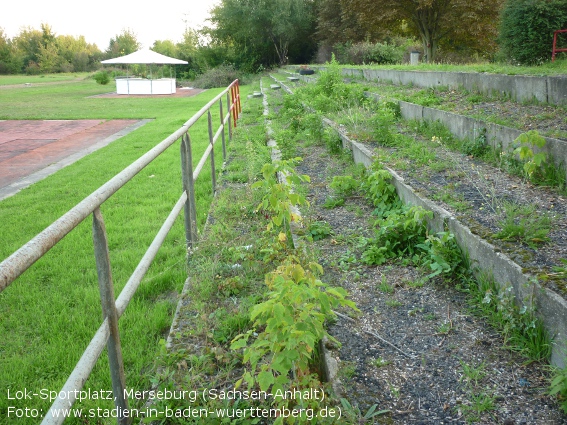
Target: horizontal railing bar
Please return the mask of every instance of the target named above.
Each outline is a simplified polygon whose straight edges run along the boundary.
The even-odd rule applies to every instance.
[[[71,407],[76,400],[78,393],[83,387],[85,383],[107,343],[110,333],[108,319],[105,319],[97,331],[62,388],[58,394],[64,394],[66,398],[57,398],[48,411],[40,425],[60,425],[65,419],[62,409],[67,409]],[[53,411],[60,414],[53,416]]]
[[[141,157],[88,196],[32,239],[3,261],[0,265],[0,293],[42,256],[94,211],[98,207],[121,188],[146,166],[187,132],[190,127],[227,92],[234,83],[233,83],[202,108],[180,128]]]
[[[121,317],[128,305],[147,271],[170,230],[173,226],[176,219],[184,207],[188,194],[184,191],[165,221],[141,260],[121,292],[116,301],[116,305],[118,316]]]
[[[188,120],[184,125],[189,127],[193,125],[196,121],[210,109],[220,98],[221,97],[228,92],[233,85],[238,81],[236,80],[235,80],[226,88],[213,99],[208,103],[199,111]]]
[[[205,151],[194,171],[193,176],[194,180],[196,180],[202,170],[203,167],[207,160],[212,149],[212,147],[210,143],[209,145]],[[217,141],[225,127],[225,125],[223,124],[219,126],[219,127],[213,138],[213,146],[216,141]],[[230,115],[228,117],[230,120]]]
[[[224,127],[222,124],[218,129],[213,138],[213,144],[217,141],[221,134],[224,129]]]
[[[212,144],[211,146],[210,142],[202,157],[195,169],[193,173],[193,177],[194,181],[196,181],[204,165],[207,160],[212,149]]]

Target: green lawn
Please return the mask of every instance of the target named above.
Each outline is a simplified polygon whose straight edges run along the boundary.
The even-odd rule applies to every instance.
[[[41,83],[47,83],[68,81],[84,79],[88,77],[91,73],[83,72],[77,73],[61,73],[53,74],[31,75],[0,75],[0,86],[5,85],[10,85],[32,83],[30,84]]]
[[[177,129],[222,89],[210,90],[192,98],[116,99],[93,98],[89,96],[111,91],[115,87],[98,85],[92,79],[61,84],[5,89],[2,93],[0,119],[76,119],[155,118],[152,122],[52,175],[0,203],[0,259],[4,259],[78,202]],[[18,391],[59,390],[101,322],[102,318],[92,244],[91,219],[87,219],[0,295],[0,387]],[[179,141],[153,162],[101,207],[108,233],[116,297],[181,193]],[[141,390],[147,389],[160,339],[165,337],[176,301],[172,296],[182,288],[186,275],[184,230],[180,216],[120,323],[128,387]],[[197,209],[200,226],[204,223],[211,199],[210,169],[205,168],[197,183]],[[13,423],[15,419],[5,416],[8,406],[48,409],[50,402],[36,398],[29,400],[8,400],[6,392],[0,399],[0,423]],[[86,386],[95,390],[111,388],[105,351]],[[208,143],[206,115],[191,131],[196,165]],[[112,408],[112,401],[85,400],[81,405],[88,408],[105,407]],[[39,423],[37,419],[27,419],[17,423]],[[218,106],[212,114],[218,121]],[[71,423],[100,423],[77,420]],[[243,87],[242,95],[246,96],[247,87]]]

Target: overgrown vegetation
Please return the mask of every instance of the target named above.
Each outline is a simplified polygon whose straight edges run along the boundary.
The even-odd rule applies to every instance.
[[[361,260],[369,264],[380,264],[391,261],[414,264],[428,270],[428,278],[453,283],[457,289],[468,293],[472,311],[488,319],[503,334],[506,347],[520,352],[532,361],[548,361],[551,351],[551,342],[543,327],[542,323],[535,315],[532,299],[521,300],[524,307],[519,308],[511,286],[502,288],[490,277],[479,272],[459,249],[452,234],[447,231],[429,235],[425,223],[430,213],[416,207],[404,207],[398,199],[389,174],[375,162],[374,168],[369,171],[357,188],[353,177],[348,175],[334,177],[331,186],[336,194],[334,198],[327,200],[326,206],[330,208],[356,193],[364,193],[376,207],[375,236],[358,244],[364,248]],[[510,207],[509,226],[504,223],[506,230],[512,226],[518,230],[503,231],[502,237],[519,237],[528,244],[544,243],[549,229],[549,221],[541,222],[546,217],[535,217],[534,211],[523,213],[524,221]],[[445,129],[439,138],[440,129],[429,123],[418,123],[417,128],[431,138],[431,144],[445,144],[471,155],[486,156],[487,152],[482,132],[477,140],[464,143],[456,141]],[[517,163],[527,179],[536,174],[547,160],[544,156],[535,158],[536,153],[525,151],[537,148],[538,140],[537,133],[529,133],[517,140],[517,144],[511,148],[518,157]],[[480,392],[468,415],[472,418],[493,407],[493,395]],[[322,103],[322,99],[332,98],[333,94],[327,91],[301,87],[298,91],[300,99],[303,92],[309,92],[312,99],[311,105]],[[565,387],[562,372],[558,371],[552,389],[553,394],[561,394]],[[350,92],[347,83],[334,83],[333,88],[338,93]],[[354,102],[348,103],[343,111],[336,111],[337,116],[344,115],[345,109],[351,115],[353,110],[360,104]],[[408,139],[402,137],[394,144],[398,148],[409,149]],[[389,117],[384,129],[394,128]],[[531,173],[523,166],[530,161],[534,162],[527,166]],[[385,143],[387,148],[392,144]],[[389,289],[384,286],[383,292]]]
[[[346,297],[344,289],[331,287],[320,280],[323,269],[314,260],[309,249],[295,249],[289,236],[290,223],[302,221],[289,207],[307,205],[300,186],[309,178],[295,173],[294,164],[300,159],[282,160],[262,165],[252,157],[267,148],[259,146],[266,141],[260,134],[265,128],[257,124],[260,108],[255,110],[256,125],[239,127],[231,146],[231,158],[228,166],[232,173],[246,166],[247,172],[239,172],[239,185],[233,185],[227,173],[224,187],[215,200],[212,212],[213,219],[196,251],[192,254],[190,268],[199,278],[193,285],[190,311],[199,308],[198,316],[204,318],[190,328],[191,338],[205,339],[203,348],[190,353],[180,350],[164,353],[160,362],[161,370],[169,364],[192,364],[188,369],[168,374],[161,372],[155,377],[160,388],[184,388],[202,387],[223,389],[225,378],[234,385],[234,391],[266,391],[274,395],[260,400],[231,400],[229,404],[213,400],[197,402],[209,409],[228,407],[232,409],[259,408],[280,412],[274,423],[284,423],[287,411],[301,412],[293,423],[310,423],[316,411],[333,403],[331,399],[284,397],[285,391],[318,389],[323,392],[318,363],[318,344],[326,335],[325,322],[334,316],[333,309],[340,307],[356,308]],[[328,224],[313,222],[310,227],[312,238],[328,234]],[[200,376],[208,367],[217,369],[212,380],[203,381]],[[182,345],[186,335],[174,334],[172,343]],[[243,423],[255,423],[255,419],[249,416],[241,419]],[[203,359],[204,366],[197,366],[194,359]],[[212,341],[208,342],[209,329],[214,329]],[[254,171],[249,169],[249,163],[256,164]],[[334,423],[331,418],[321,423]],[[264,286],[260,280],[265,276]]]

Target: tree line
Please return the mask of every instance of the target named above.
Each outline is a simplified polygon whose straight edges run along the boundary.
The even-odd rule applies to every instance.
[[[567,28],[567,0],[267,0],[222,0],[211,12],[209,25],[198,31],[187,28],[179,41],[156,40],[151,48],[160,53],[188,61],[182,72],[189,78],[212,68],[227,64],[247,72],[257,72],[265,68],[290,63],[325,62],[334,54],[347,63],[399,63],[409,50],[419,50],[425,62],[440,60],[456,62],[475,59],[522,64],[538,64],[550,59],[553,30]],[[132,30],[124,30],[109,41],[108,47],[104,52],[81,37],[56,35],[48,24],[42,24],[40,29],[24,28],[14,39],[9,39],[0,27],[0,73],[34,73],[91,71],[99,68],[101,60],[132,53],[141,47]],[[567,45],[567,39],[559,42]]]

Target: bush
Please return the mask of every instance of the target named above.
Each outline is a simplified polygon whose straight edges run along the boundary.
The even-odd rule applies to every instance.
[[[41,70],[39,66],[36,62],[32,61],[30,61],[28,65],[25,68],[25,73],[28,75],[37,75],[41,73]]]
[[[397,64],[402,62],[406,48],[405,46],[398,46],[394,44],[382,43],[361,42],[353,44],[338,44],[332,47],[340,63],[357,64]]]
[[[110,82],[110,78],[107,72],[108,71],[100,71],[93,75],[94,80],[99,84],[104,85],[108,84]]]
[[[508,0],[503,10],[502,15],[499,41],[503,52],[506,57],[516,63],[527,65],[540,64],[551,59],[553,36],[553,31],[567,27],[567,0]]]
[[[209,70],[197,77],[193,83],[194,87],[205,89],[221,87],[226,87],[236,79],[239,79],[238,72],[233,65],[222,65]]]

